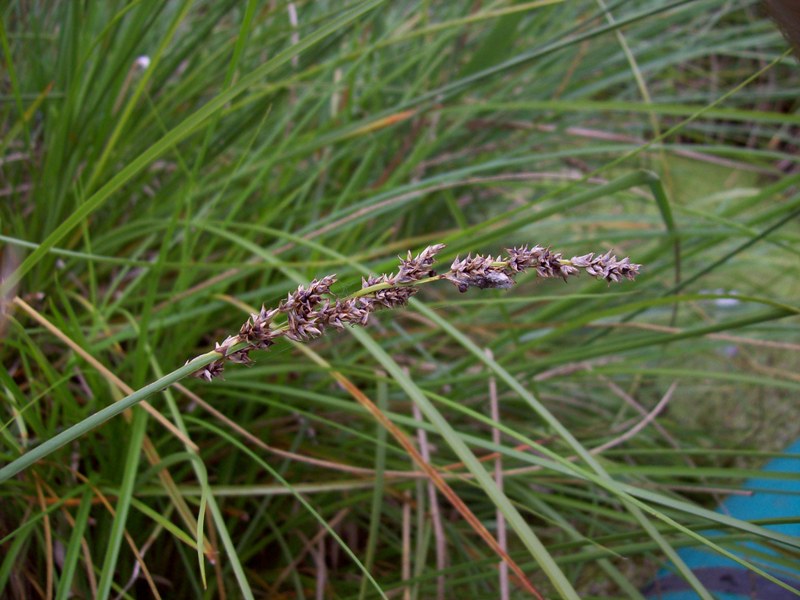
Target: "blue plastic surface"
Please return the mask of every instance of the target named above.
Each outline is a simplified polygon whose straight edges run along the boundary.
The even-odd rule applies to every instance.
[[[724,501],[717,511],[745,521],[762,519],[795,518],[793,523],[766,526],[766,528],[800,539],[800,458],[781,457],[770,460],[761,471],[793,474],[797,477],[782,479],[753,478],[746,481],[742,488],[755,492],[748,496],[734,495]],[[713,594],[718,600],[782,600],[786,598],[796,599],[800,597],[752,573],[734,561],[711,551],[696,547],[680,549],[678,554]],[[800,563],[790,568],[777,564],[769,558],[778,556],[775,550],[756,542],[747,542],[737,545],[739,555],[782,580],[800,589]],[[675,569],[661,569],[655,580],[643,591],[649,600],[695,600],[699,596],[692,589],[676,589],[687,585],[675,575]],[[784,453],[800,455],[800,440],[796,440]],[[720,535],[721,531],[703,531],[708,536]]]

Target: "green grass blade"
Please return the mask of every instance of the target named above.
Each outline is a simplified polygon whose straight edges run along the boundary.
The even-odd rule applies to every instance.
[[[441,414],[430,402],[422,392],[397,364],[367,333],[359,329],[351,329],[351,333],[387,371],[403,390],[417,405],[476,479],[483,490],[502,512],[511,527],[517,534],[532,556],[540,566],[563,598],[578,598],[577,593],[545,547],[514,506],[498,487],[486,470]]]

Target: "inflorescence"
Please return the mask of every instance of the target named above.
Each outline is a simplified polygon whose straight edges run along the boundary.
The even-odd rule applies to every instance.
[[[397,274],[374,276],[362,279],[362,289],[349,297],[339,299],[329,290],[336,281],[335,274],[315,279],[306,287],[301,285],[274,309],[263,308],[250,316],[237,333],[214,346],[220,357],[192,375],[209,381],[221,375],[225,360],[247,365],[251,364],[250,351],[270,348],[278,336],[300,342],[318,338],[328,328],[343,329],[347,325],[367,325],[371,313],[380,308],[395,308],[405,305],[410,297],[417,293],[419,284],[440,280],[449,280],[463,293],[469,288],[508,288],[514,285],[516,274],[533,269],[542,278],[562,277],[565,281],[583,270],[591,276],[611,282],[635,278],[641,265],[631,263],[628,257],[619,260],[609,252],[596,256],[592,253],[567,259],[541,246],[507,248],[507,256],[496,257],[477,255],[455,260],[447,272],[437,275],[432,268],[436,256],[446,245],[436,244],[427,248],[414,257],[409,250],[406,258],[402,259]],[[280,314],[285,316],[286,322],[278,325],[272,321]]]

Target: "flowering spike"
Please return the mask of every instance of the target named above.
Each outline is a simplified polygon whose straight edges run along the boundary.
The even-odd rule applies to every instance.
[[[513,273],[504,267],[494,265],[503,261],[493,259],[491,256],[486,257],[479,255],[473,257],[469,255],[462,260],[457,259],[451,264],[451,269],[444,277],[453,283],[463,294],[471,285],[481,289],[496,288],[506,289],[514,286]]]
[[[503,289],[512,287],[517,274],[532,269],[541,277],[562,277],[565,281],[583,270],[589,275],[611,282],[618,282],[624,279],[634,280],[642,265],[632,263],[628,257],[619,259],[610,252],[598,256],[591,253],[564,260],[561,254],[539,245],[508,248],[506,258],[469,254],[464,258],[456,257],[446,273],[436,276],[432,268],[437,254],[444,248],[445,244],[434,244],[415,256],[409,251],[404,260],[401,256],[398,273],[361,278],[362,289],[378,288],[342,299],[332,294],[330,288],[336,281],[336,274],[312,280],[307,286],[301,285],[275,308],[267,309],[263,304],[259,312],[251,314],[235,335],[215,344],[215,351],[221,356],[192,375],[207,381],[222,375],[225,360],[247,365],[253,364],[249,353],[256,349],[266,349],[273,345],[276,338],[284,336],[294,341],[302,342],[321,336],[327,328],[344,329],[346,325],[367,325],[371,313],[381,307],[394,308],[405,305],[424,280],[449,279],[462,293],[471,287]],[[287,318],[284,325],[274,326],[273,320],[280,312]]]
[[[224,368],[224,364],[223,360],[215,360],[215,361],[198,370],[191,374],[192,376],[209,382],[213,379],[221,376]]]
[[[436,255],[445,247],[444,243],[426,247],[423,251],[416,256],[412,258],[412,252],[408,251],[406,260],[401,258],[401,265],[396,280],[399,283],[409,283],[435,275],[431,268],[434,262]]]

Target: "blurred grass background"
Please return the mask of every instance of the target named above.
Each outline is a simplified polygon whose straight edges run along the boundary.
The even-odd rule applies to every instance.
[[[448,498],[437,493],[404,448],[355,396],[368,397],[415,445],[544,597],[633,598],[674,548],[699,543],[705,528],[726,526],[718,545],[730,550],[766,531],[740,522],[712,523],[706,511],[800,433],[797,415],[800,271],[798,161],[800,70],[758,2],[748,0],[463,2],[236,2],[231,1],[10,2],[0,7],[3,68],[0,78],[0,224],[4,282],[0,449],[3,464],[127,394],[112,376],[137,390],[238,330],[250,306],[274,306],[301,282],[337,272],[341,294],[359,289],[361,275],[394,270],[398,254],[444,241],[441,266],[468,252],[494,253],[514,244],[543,244],[569,256],[610,249],[644,265],[637,281],[611,286],[585,278],[567,284],[526,275],[512,291],[457,291],[445,284],[425,286],[407,310],[379,313],[367,329],[329,335],[302,348],[281,340],[250,369],[229,367],[222,382],[190,381],[148,399],[154,410],[116,418],[0,485],[0,597],[467,598],[531,597],[530,587],[498,567],[498,556]],[[497,463],[505,476],[491,486],[475,472],[493,474]],[[797,543],[783,546],[787,566],[798,559]]]

